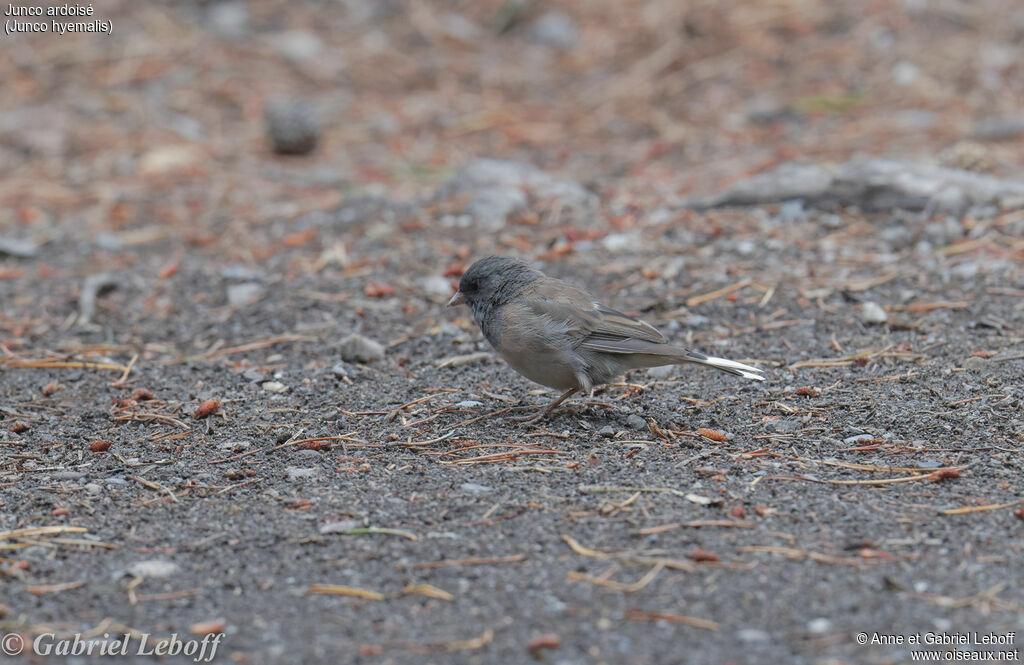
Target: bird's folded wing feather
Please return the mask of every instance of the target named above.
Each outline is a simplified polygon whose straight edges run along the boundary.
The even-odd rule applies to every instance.
[[[592,297],[583,291],[564,283],[552,284],[548,282],[542,292],[524,293],[525,303],[533,313],[565,326],[567,334],[572,338],[576,347],[612,353],[669,353],[670,348],[656,348],[667,343],[663,335],[649,324],[593,301]]]

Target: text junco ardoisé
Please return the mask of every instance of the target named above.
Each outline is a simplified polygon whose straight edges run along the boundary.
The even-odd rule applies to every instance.
[[[649,324],[606,307],[587,293],[563,281],[549,277],[518,259],[492,256],[476,262],[461,277],[459,288],[447,305],[469,304],[477,322],[488,341],[515,370],[530,380],[565,392],[530,421],[542,418],[563,401],[578,391],[590,393],[595,385],[607,383],[630,369],[687,363],[701,364],[753,380],[764,381],[761,370],[738,362],[706,355],[668,344],[664,336]]]

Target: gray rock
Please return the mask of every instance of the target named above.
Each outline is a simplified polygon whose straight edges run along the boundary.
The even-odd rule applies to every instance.
[[[261,385],[263,390],[274,393],[282,393],[287,392],[289,388],[284,384],[280,382],[276,381],[267,381]]]
[[[609,425],[603,427],[598,431],[598,435],[607,438],[613,437],[616,433],[615,428]]]
[[[775,216],[776,220],[783,223],[790,223],[802,220],[807,216],[803,199],[795,199],[784,202]]]
[[[999,141],[1012,139],[1024,134],[1024,115],[1018,116],[991,116],[978,120],[973,129],[973,138],[985,141]]]
[[[980,266],[978,262],[974,261],[966,261],[953,267],[950,271],[952,277],[962,280],[970,280],[976,277],[980,270]]]
[[[664,365],[662,366],[649,368],[647,371],[647,375],[653,379],[658,380],[665,380],[671,378],[674,374],[676,370],[676,366],[672,365]]]
[[[453,408],[461,409],[468,408],[473,408],[477,407],[482,406],[482,402],[474,400],[465,400],[457,403],[453,405]]]
[[[525,210],[528,204],[527,195],[520,189],[505,187],[493,187],[476,192],[466,207],[466,212],[474,218],[477,222],[489,227],[498,228],[503,225],[510,215]]]
[[[530,41],[564,51],[571,50],[578,41],[578,30],[576,22],[569,15],[558,11],[551,11],[542,15],[530,25],[527,35]]]
[[[769,633],[763,630],[751,628],[738,630],[736,636],[742,642],[766,642],[771,640],[771,637]]]
[[[735,245],[735,250],[738,255],[746,257],[751,256],[757,251],[758,247],[757,243],[751,240],[740,240]]]
[[[85,491],[89,494],[94,495],[98,495],[103,492],[103,487],[96,483],[87,483],[84,487]]]
[[[236,0],[213,3],[207,11],[207,20],[209,24],[216,32],[228,37],[238,37],[245,34],[248,27],[249,13],[246,3]]]
[[[385,349],[381,344],[362,335],[353,333],[341,341],[339,345],[338,352],[344,361],[364,363],[382,359],[385,354]]]
[[[355,519],[348,519],[339,521],[326,523],[319,528],[319,533],[325,535],[337,533],[342,533],[363,527],[362,521]]]
[[[280,54],[291,60],[298,61],[309,60],[318,56],[323,49],[323,44],[319,37],[311,32],[295,30],[277,34],[272,39],[273,46]]]
[[[440,275],[431,275],[422,280],[421,285],[422,290],[427,297],[446,299],[451,297],[453,293],[453,289],[448,279]]]
[[[465,210],[476,222],[496,227],[504,223],[509,215],[526,208],[529,202],[528,194],[541,199],[552,199],[570,211],[576,209],[590,209],[596,206],[597,198],[579,184],[555,179],[531,164],[495,159],[478,159],[461,168],[438,192],[438,198],[469,194],[470,199]]]
[[[227,301],[230,306],[238,306],[257,301],[261,299],[265,292],[263,285],[253,282],[244,282],[242,283],[229,285],[227,289]]]
[[[790,432],[798,430],[800,428],[800,424],[798,421],[785,419],[779,419],[781,420],[769,421],[763,426],[770,432],[781,433]]]
[[[155,559],[136,562],[127,568],[125,572],[129,575],[138,578],[166,578],[176,574],[180,571],[180,566],[176,563],[164,560]]]
[[[897,224],[884,228],[879,234],[880,239],[886,242],[894,249],[902,249],[909,246],[913,241],[914,236],[913,231],[902,224]]]
[[[807,627],[808,632],[814,634],[823,634],[829,631],[832,627],[832,623],[828,618],[820,617],[819,618],[813,619],[808,622]]]
[[[11,238],[4,238],[0,237],[0,256],[4,255],[19,258],[32,258],[36,256],[37,252],[37,246],[33,243],[27,241]]]
[[[304,100],[275,100],[265,105],[264,114],[267,135],[275,152],[284,155],[304,155],[313,151],[320,141],[321,123],[314,107]]]
[[[218,272],[223,279],[248,282],[264,280],[265,272],[242,265],[236,264],[224,267]]]
[[[290,466],[286,468],[286,476],[289,481],[295,481],[312,479],[319,475],[319,469],[315,467],[309,468]]]
[[[964,361],[963,366],[966,369],[975,372],[980,372],[985,373],[993,371],[998,368],[999,363],[994,362],[991,360],[977,356],[973,356]]]
[[[862,304],[860,313],[862,321],[867,324],[884,324],[888,318],[886,311],[878,304],[872,301],[869,301]]]
[[[248,448],[250,444],[248,441],[240,440],[231,440],[229,441],[221,442],[218,446],[220,449],[226,452],[235,453],[243,451]]]
[[[460,484],[459,489],[465,492],[478,493],[488,493],[493,491],[492,487],[470,482]]]
[[[263,381],[266,377],[266,375],[259,371],[253,368],[249,368],[243,372],[243,377],[249,381],[254,382],[259,382]]]
[[[612,253],[623,252],[634,252],[643,250],[645,246],[643,239],[638,233],[612,233],[603,238],[601,242],[605,249]]]
[[[635,430],[640,430],[645,429],[649,426],[646,420],[640,416],[636,414],[632,414],[628,416],[626,422],[629,427]]]
[[[98,247],[104,250],[114,252],[122,250],[125,246],[125,245],[121,238],[111,232],[101,232],[95,236],[95,242]]]
[[[332,366],[331,371],[336,377],[350,377],[357,373],[355,369],[344,362],[338,362]]]
[[[737,183],[720,195],[711,198],[690,201],[691,208],[704,208],[729,205],[750,205],[802,198],[811,203],[829,202],[852,203],[870,210],[897,208],[916,210],[933,209],[955,188],[958,208],[961,200],[967,205],[993,205],[1003,210],[1010,209],[1024,198],[1024,182],[976,173],[960,169],[879,158],[856,158],[846,163],[831,167],[790,162]]]

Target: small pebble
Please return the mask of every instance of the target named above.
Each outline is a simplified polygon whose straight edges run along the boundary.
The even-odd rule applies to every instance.
[[[180,568],[176,563],[164,560],[155,559],[137,562],[129,567],[126,572],[130,575],[137,578],[167,578],[179,572]]]
[[[882,324],[886,322],[888,317],[886,311],[878,304],[872,301],[869,301],[862,304],[861,309],[861,320],[867,324]]]
[[[439,275],[431,275],[422,280],[421,287],[425,295],[429,297],[444,298],[450,298],[454,292],[448,279]]]
[[[342,340],[339,346],[339,352],[343,360],[350,362],[367,362],[382,359],[385,353],[384,347],[380,343],[359,334],[352,334]]]
[[[987,372],[997,368],[998,364],[988,359],[977,356],[971,356],[962,364],[965,369],[977,372]]]
[[[303,101],[284,100],[267,103],[264,114],[267,134],[275,153],[285,155],[304,155],[313,151],[320,141],[321,127],[317,114],[311,105]]]
[[[566,51],[571,50],[578,40],[578,28],[573,18],[563,12],[551,11],[538,18],[529,28],[528,37],[531,41],[560,50]]]
[[[352,519],[326,523],[319,528],[319,533],[324,535],[338,533],[342,533],[360,528],[363,526],[362,520]]]
[[[261,299],[265,290],[261,284],[253,282],[246,282],[230,285],[227,289],[227,303],[232,306],[237,306],[245,304]]]
[[[768,431],[777,433],[790,432],[797,430],[800,426],[799,421],[781,419],[779,420],[765,422],[765,427]]]
[[[676,368],[674,365],[663,365],[665,366],[654,367],[647,370],[647,374],[653,379],[658,380],[665,380],[672,377]]]
[[[266,377],[266,375],[259,371],[253,368],[249,368],[243,372],[243,377],[248,380],[252,382],[258,382],[263,381]]]
[[[315,478],[319,473],[319,468],[286,467],[286,476],[289,481],[294,481]]]
[[[460,490],[467,492],[478,493],[488,493],[493,491],[492,487],[470,482],[460,484]]]
[[[648,424],[646,420],[640,416],[635,414],[631,414],[627,419],[627,424],[630,428],[638,430],[647,428]]]
[[[276,381],[268,381],[262,384],[262,389],[269,392],[278,393],[283,393],[287,391],[288,387],[284,384],[280,382]]]

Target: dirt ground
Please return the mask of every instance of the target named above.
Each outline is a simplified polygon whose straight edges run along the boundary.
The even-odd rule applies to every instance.
[[[685,203],[790,160],[827,164],[863,153],[936,163],[1019,181],[1024,159],[1024,14],[1015,3],[558,3],[558,10],[528,3],[330,3],[96,3],[113,35],[4,35],[0,61],[0,632],[30,640],[42,634],[223,636],[216,663],[906,663],[919,651],[978,662],[1021,662],[1024,637],[1024,383],[1024,212],[1012,204],[975,205],[959,212],[790,202],[694,212]],[[496,360],[466,310],[444,308],[453,281],[471,260],[496,253],[520,256],[659,327],[674,342],[765,368],[763,385],[694,366],[633,372],[587,399],[573,399],[536,427],[511,422],[515,406],[542,404],[553,397]],[[265,138],[264,101],[306,99],[321,119],[318,150],[307,156],[275,156]],[[496,189],[482,181],[497,169],[505,179]]]

